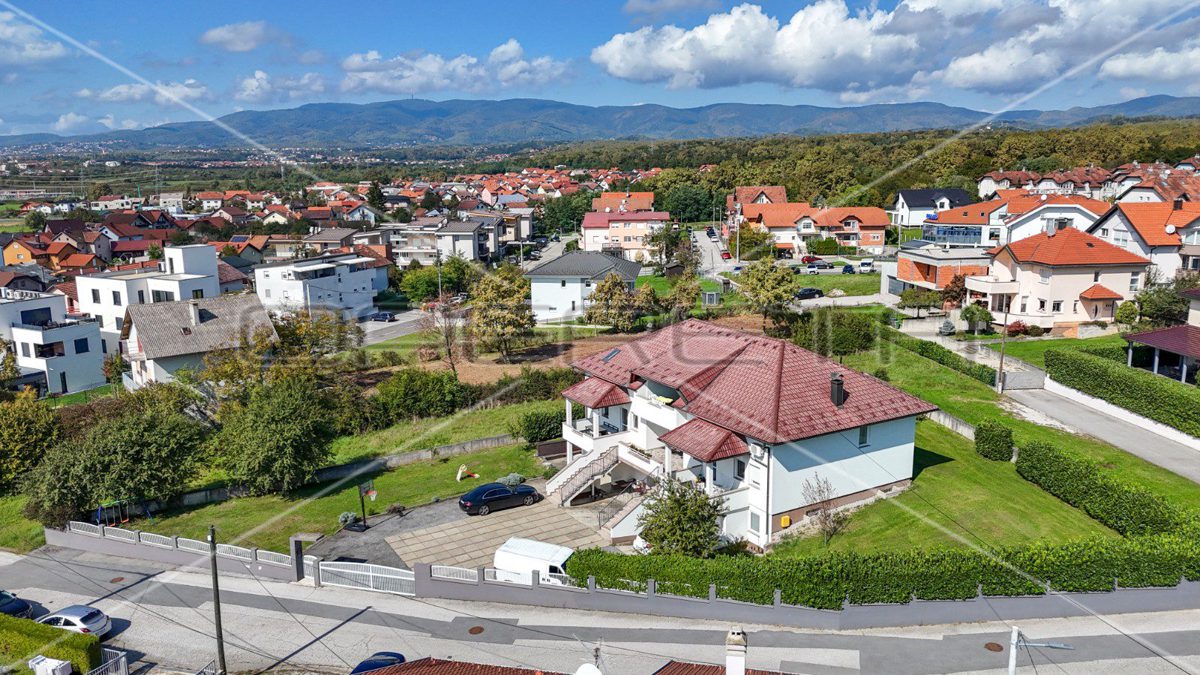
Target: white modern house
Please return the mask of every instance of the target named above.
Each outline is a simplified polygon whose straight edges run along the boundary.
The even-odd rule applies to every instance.
[[[304,311],[334,311],[346,320],[354,320],[374,312],[376,268],[376,258],[349,253],[323,255],[305,259],[287,260],[259,265],[254,268],[255,290],[263,306],[270,311],[281,312]]]
[[[257,338],[264,330],[272,341],[278,338],[269,315],[257,297],[251,293],[169,303],[158,303],[131,306],[128,310],[128,319],[123,328],[122,338],[131,370],[125,377],[125,387],[130,390],[154,383],[171,382],[180,370],[202,368],[205,354],[220,350],[237,348],[246,339]]]
[[[689,319],[574,363],[587,379],[565,390],[567,466],[547,482],[547,496],[565,506],[589,499],[595,492],[618,495],[600,511],[604,529],[615,542],[629,541],[640,531],[637,522],[648,487],[668,477],[694,484],[712,497],[723,499],[726,514],[721,521],[722,533],[762,551],[788,532],[800,528],[815,506],[804,494],[804,485],[829,480],[835,506],[866,502],[904,489],[912,480],[916,418],[937,408],[878,380],[782,340],[737,331]]]
[[[1167,202],[1119,202],[1090,226],[1087,232],[1116,246],[1149,259],[1161,280],[1167,281],[1180,273],[1200,273],[1200,204],[1179,200]]]
[[[377,229],[384,243],[390,243],[395,263],[404,268],[414,260],[423,265],[434,265],[438,258],[438,232],[446,222],[442,217],[417,218],[410,223],[398,224],[387,224]]]
[[[59,394],[70,393],[98,387],[105,383],[99,326],[96,321],[67,316],[67,297],[58,294],[0,288],[0,336],[11,344],[21,376],[15,383],[19,386],[33,386],[41,392]]]
[[[453,257],[461,257],[469,261],[480,261],[485,260],[498,253],[500,231],[503,224],[503,218],[498,216],[490,216],[468,215],[465,219],[448,222],[437,231],[437,248],[443,260]]]
[[[898,191],[897,198],[892,210],[888,211],[892,225],[904,227],[918,227],[922,225],[926,217],[934,213],[965,205],[973,201],[972,196],[964,190],[956,188],[933,188],[931,189],[914,189]]]
[[[623,278],[631,292],[642,266],[625,258],[607,254],[584,252],[571,252],[543,263],[525,273],[531,284],[531,304],[537,322],[570,319],[582,315],[590,301],[590,297],[596,285],[609,275],[614,273]]]
[[[112,271],[78,276],[75,280],[81,313],[98,319],[104,342],[104,353],[113,352],[120,348],[120,339],[127,309],[133,305],[217,297],[221,294],[217,252],[212,246],[197,244],[176,247],[168,246],[163,248],[163,258],[157,267]]]

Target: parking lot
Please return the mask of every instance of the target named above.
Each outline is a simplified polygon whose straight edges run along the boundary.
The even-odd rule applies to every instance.
[[[435,563],[472,568],[491,566],[494,551],[511,537],[522,537],[567,546],[575,549],[605,546],[608,540],[599,533],[594,510],[577,508],[571,509],[558,507],[556,500],[548,499],[527,507],[517,507],[491,513],[486,516],[463,516],[453,521],[393,535],[386,539],[400,559],[410,566],[417,562]]]

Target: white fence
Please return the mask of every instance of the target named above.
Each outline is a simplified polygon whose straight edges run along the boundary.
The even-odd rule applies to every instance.
[[[122,651],[105,647],[102,647],[102,655],[104,662],[98,667],[88,672],[87,675],[129,675],[127,654]]]
[[[326,585],[387,592],[410,596],[415,595],[414,575],[412,571],[364,563],[342,562],[320,562],[315,565],[320,583]]]
[[[438,578],[449,579],[461,581],[468,581],[473,583],[478,581],[478,571],[475,569],[464,568],[441,565],[431,565],[431,575]]]
[[[67,525],[67,530],[74,533],[160,548],[186,551],[207,557],[210,551],[209,542],[178,537],[179,538],[141,531],[99,526],[79,521],[70,521]],[[291,556],[275,552],[248,548],[229,544],[217,544],[217,556],[235,559],[245,562],[256,562],[288,567],[292,564]],[[306,558],[306,574],[312,575],[311,566]]]

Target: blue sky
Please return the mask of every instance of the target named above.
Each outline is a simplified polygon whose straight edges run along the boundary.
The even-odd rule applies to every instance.
[[[718,0],[615,0],[527,3],[340,3],[262,0],[247,2],[0,0],[0,134],[45,132],[76,134],[222,115],[236,110],[290,107],[317,101],[367,102],[413,96],[430,99],[540,97],[591,105],[653,103],[684,107],[727,101],[828,105],[927,100],[987,110],[1006,107],[1059,108],[1115,102],[1146,94],[1200,95],[1200,22],[1195,3],[1178,0],[907,0],[864,3],[859,0],[735,3]]]

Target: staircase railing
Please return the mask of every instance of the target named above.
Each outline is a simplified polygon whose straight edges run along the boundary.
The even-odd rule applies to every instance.
[[[595,459],[578,469],[559,489],[560,505],[566,504],[583,487],[587,485],[597,478],[604,475],[617,464],[617,450],[615,446],[596,454]]]
[[[629,503],[638,497],[644,495],[657,484],[660,471],[657,467],[653,473],[642,479],[631,483],[611,499],[598,513],[598,528],[604,528],[609,522],[614,517],[627,507]]]

